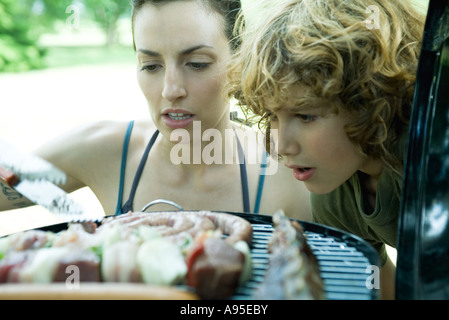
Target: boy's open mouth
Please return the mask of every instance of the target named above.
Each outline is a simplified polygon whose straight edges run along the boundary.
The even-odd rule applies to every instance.
[[[291,167],[292,170],[293,168],[293,174],[296,179],[304,182],[312,178],[315,173],[316,169],[317,168],[307,167]]]

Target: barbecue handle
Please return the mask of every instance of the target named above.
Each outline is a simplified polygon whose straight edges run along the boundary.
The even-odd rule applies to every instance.
[[[9,187],[13,188],[13,186],[17,184],[19,182],[19,178],[16,175],[10,171],[0,166],[0,181],[2,181],[6,183]]]
[[[174,202],[169,200],[162,199],[158,199],[151,202],[144,206],[141,210],[141,212],[145,212],[148,208],[154,205],[163,203],[164,204],[168,204],[173,206],[177,208],[182,211],[184,210],[181,206]]]

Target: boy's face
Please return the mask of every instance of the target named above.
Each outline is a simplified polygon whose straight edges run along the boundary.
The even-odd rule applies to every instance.
[[[349,139],[344,128],[349,119],[341,113],[337,114],[322,111],[330,108],[323,98],[323,105],[301,106],[297,103],[307,92],[304,87],[295,86],[290,89],[289,101],[284,105],[280,107],[272,105],[266,105],[267,110],[272,112],[271,129],[278,129],[278,139],[277,143],[278,151],[287,167],[291,168],[296,179],[304,182],[306,186],[311,192],[319,194],[329,193],[338,187],[351,177],[358,170],[362,170],[367,164],[367,159],[358,152]]]

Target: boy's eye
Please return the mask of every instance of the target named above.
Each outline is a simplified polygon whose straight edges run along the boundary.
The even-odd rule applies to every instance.
[[[302,121],[306,123],[313,121],[318,117],[316,115],[302,114],[296,114],[295,116]]]
[[[299,113],[297,113],[291,116],[305,123],[308,123],[313,121],[317,119],[319,117],[316,115]],[[269,120],[271,122],[277,122],[278,120],[278,116],[275,114],[270,112],[265,115],[265,118]]]

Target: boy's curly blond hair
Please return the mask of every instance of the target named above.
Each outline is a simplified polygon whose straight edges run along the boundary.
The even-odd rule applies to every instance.
[[[345,112],[352,121],[345,127],[348,137],[362,154],[374,159],[381,159],[383,163],[395,171],[400,173],[402,160],[399,155],[399,141],[406,132],[410,115],[417,67],[425,18],[406,0],[271,0],[272,7],[267,10],[268,14],[263,21],[247,23],[246,30],[240,29],[242,40],[241,48],[235,55],[229,73],[228,95],[236,98],[246,114],[256,115],[259,124],[269,129],[269,114],[264,107],[267,101],[274,101],[278,109],[288,100],[288,89],[297,84],[307,86],[312,94],[302,98],[303,102],[319,99],[336,102],[330,112]]]

